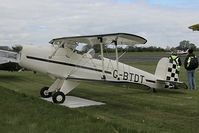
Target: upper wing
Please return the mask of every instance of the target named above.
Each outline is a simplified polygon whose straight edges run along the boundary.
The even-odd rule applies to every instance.
[[[191,29],[194,31],[199,31],[199,24],[196,24],[191,26],[188,28]]]
[[[110,44],[116,41],[117,41],[117,44],[122,45],[122,44],[127,45],[144,44],[148,41],[142,37],[136,35],[124,33],[114,33],[112,34],[102,34],[98,35],[80,36],[68,37],[58,38],[52,39],[49,43],[56,45],[63,45],[61,44],[71,45],[79,43],[85,43],[92,46],[100,43],[100,39],[102,39],[102,43],[105,44]]]

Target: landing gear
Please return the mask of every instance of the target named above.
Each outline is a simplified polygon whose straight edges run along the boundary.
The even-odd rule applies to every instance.
[[[43,87],[40,92],[41,97],[44,98],[48,98],[52,96],[52,99],[54,103],[58,103],[59,104],[64,102],[65,100],[65,94],[64,93],[60,91],[55,92],[51,93],[53,92],[49,92],[49,87]]]
[[[48,98],[52,96],[52,101],[55,103],[59,104],[64,102],[65,100],[65,95],[69,93],[72,90],[79,84],[78,82],[62,79],[56,79],[56,80],[49,88],[47,87],[42,88],[40,92],[41,97],[46,98]]]
[[[46,98],[48,98],[52,96],[52,92],[50,92],[48,91],[49,87],[43,87],[40,91],[40,93],[41,97]]]
[[[155,88],[152,88],[152,92],[155,93],[157,92]]]
[[[65,100],[65,94],[63,92],[57,91],[59,92],[55,92],[52,96],[52,99],[54,103],[58,103],[59,104],[64,102]]]

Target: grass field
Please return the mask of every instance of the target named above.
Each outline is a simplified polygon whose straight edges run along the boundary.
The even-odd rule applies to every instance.
[[[61,133],[65,132],[72,133],[127,133],[125,132],[134,133],[199,133],[199,89],[194,91],[186,90],[179,90],[175,91],[171,90],[160,90],[156,93],[153,93],[149,90],[144,89],[140,86],[136,86],[128,88],[118,86],[106,85],[98,83],[82,83],[68,95],[77,96],[104,102],[106,103],[106,105],[72,109],[53,104],[39,99],[39,95],[40,87],[52,85],[53,80],[42,74],[34,74],[31,72],[12,72],[0,71],[0,133]],[[149,72],[154,73],[157,62],[155,61],[148,61],[138,62],[128,61],[126,63]],[[181,80],[186,82],[186,73],[183,67],[180,76]],[[197,83],[199,86],[199,78],[197,78]],[[161,55],[161,53],[155,53],[155,55]],[[199,76],[198,70],[195,76]]]

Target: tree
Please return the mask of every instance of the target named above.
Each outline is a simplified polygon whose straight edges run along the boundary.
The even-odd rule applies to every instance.
[[[176,49],[186,51],[186,50],[192,48],[190,49],[196,50],[197,46],[196,48],[195,44],[191,43],[187,40],[184,40],[180,42],[179,46],[176,47]]]

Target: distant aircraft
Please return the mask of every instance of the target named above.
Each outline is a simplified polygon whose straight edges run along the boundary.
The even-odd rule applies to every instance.
[[[25,68],[35,71],[44,73],[56,79],[54,83],[49,87],[45,87],[41,89],[40,93],[42,98],[47,98],[52,97],[53,103],[63,103],[65,100],[65,95],[78,86],[81,81],[86,81],[103,82],[117,84],[135,84],[147,86],[154,90],[157,88],[182,88],[186,85],[184,83],[179,81],[178,71],[176,69],[176,65],[175,61],[172,61],[167,58],[163,58],[159,61],[156,69],[155,74],[152,74],[134,67],[127,65],[123,63],[119,62],[118,51],[116,46],[115,49],[115,61],[104,57],[104,46],[109,44],[120,45],[126,45],[145,44],[147,40],[139,36],[131,34],[123,33],[114,33],[112,34],[105,34],[84,36],[80,36],[57,38],[51,40],[50,42],[51,46],[48,47],[24,45],[22,49],[19,53],[19,57],[18,60],[20,65]],[[95,45],[99,45],[101,50],[99,58],[95,58],[95,52],[93,48],[91,48]],[[77,48],[79,43],[89,46],[82,51]]]
[[[184,55],[188,54],[188,49],[185,51],[181,50],[177,50],[176,53],[178,55]],[[171,52],[167,52],[170,54],[171,54],[175,51],[169,51]]]
[[[0,50],[0,64],[4,64],[9,62],[13,62],[18,63],[18,59],[17,61],[18,57],[18,53],[10,51],[2,50]]]
[[[188,54],[188,50],[190,49],[185,50],[187,51],[179,50],[177,50],[177,55],[183,55]]]
[[[18,59],[17,61],[19,55],[18,54],[18,53],[6,50],[0,50],[0,70],[15,71],[17,71],[21,69],[21,68],[18,63]]]

